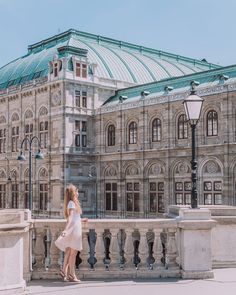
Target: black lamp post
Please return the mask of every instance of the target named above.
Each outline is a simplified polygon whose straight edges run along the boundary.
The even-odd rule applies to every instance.
[[[195,136],[196,126],[200,117],[201,109],[202,109],[203,99],[200,97],[196,95],[195,86],[199,84],[198,82],[192,82],[191,85],[191,92],[189,96],[183,101],[184,106],[187,119],[191,127],[192,135],[192,156],[191,165],[192,173],[191,177],[192,181],[191,200],[191,208],[197,208],[198,203],[197,200],[198,199],[197,194],[197,164],[196,155]]]
[[[40,141],[37,136],[34,136],[30,139],[27,137],[24,138],[21,143],[21,151],[19,156],[18,156],[17,160],[21,161],[25,161],[26,159],[24,155],[23,154],[23,145],[25,142],[29,143],[29,207],[28,209],[32,211],[32,198],[33,200],[32,191],[32,178],[31,180],[32,172],[32,144],[34,140],[36,140],[38,144],[38,152],[35,156],[35,159],[39,159],[39,160],[44,158],[44,156],[40,151]]]

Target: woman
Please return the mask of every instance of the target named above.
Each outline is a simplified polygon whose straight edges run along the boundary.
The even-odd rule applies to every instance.
[[[63,281],[80,282],[80,280],[76,277],[75,270],[75,263],[77,252],[82,250],[82,232],[81,219],[80,215],[82,214],[82,210],[78,198],[78,192],[77,188],[73,185],[69,185],[66,189],[64,201],[64,215],[67,220],[66,226],[60,237],[55,241],[55,244],[60,250],[65,252],[64,259],[63,267],[60,272],[60,275],[63,279]],[[87,219],[83,219],[83,221],[87,221]]]

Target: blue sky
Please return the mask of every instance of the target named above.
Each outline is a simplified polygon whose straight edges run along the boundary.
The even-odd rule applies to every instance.
[[[27,46],[71,28],[133,43],[189,57],[200,59],[205,58],[210,62],[222,65],[236,64],[236,24],[235,20],[236,6],[236,0],[115,0],[8,0],[0,0],[0,67],[12,60],[27,53]]]

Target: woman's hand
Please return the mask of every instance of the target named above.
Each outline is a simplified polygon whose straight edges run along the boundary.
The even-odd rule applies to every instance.
[[[88,222],[88,218],[82,218],[82,222]]]
[[[62,237],[65,237],[66,235],[66,231],[64,230],[61,234]]]

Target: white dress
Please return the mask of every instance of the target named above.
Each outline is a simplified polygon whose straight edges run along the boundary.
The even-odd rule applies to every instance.
[[[66,235],[63,237],[64,236],[59,236],[57,240],[56,239],[55,244],[61,251],[65,251],[66,248],[69,247],[78,251],[82,251],[82,231],[81,218],[79,213],[75,210],[73,210],[72,220],[70,222],[66,231]],[[69,201],[67,208],[70,209],[76,209],[75,203],[73,201]]]

